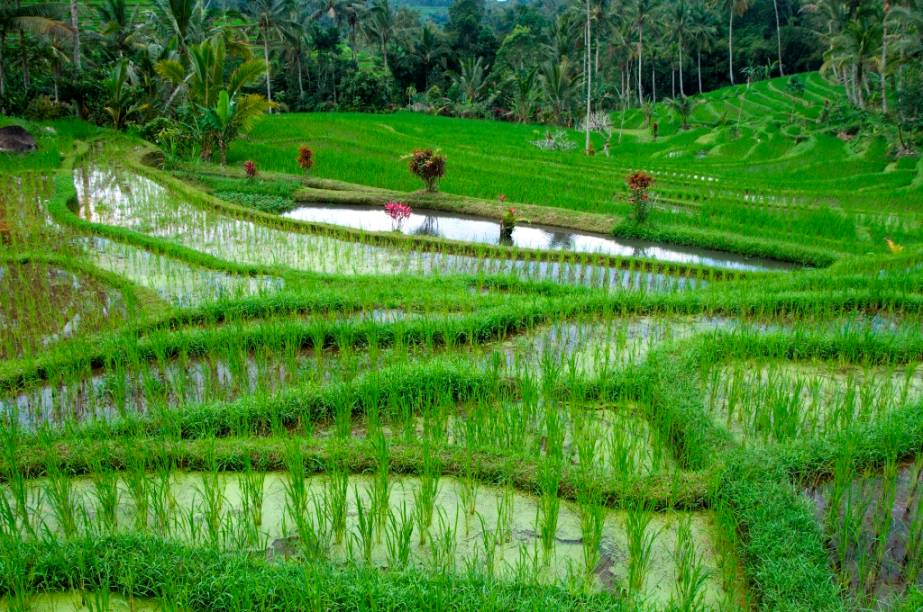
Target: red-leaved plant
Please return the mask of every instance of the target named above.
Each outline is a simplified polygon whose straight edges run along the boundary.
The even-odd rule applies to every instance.
[[[257,173],[257,170],[255,162],[251,160],[244,161],[244,170],[246,175],[248,179],[252,179],[256,177]]]
[[[297,161],[300,168],[305,172],[309,172],[314,164],[314,155],[312,150],[306,145],[301,145],[299,148]]]
[[[392,220],[392,226],[395,231],[400,231],[402,225],[405,220],[411,216],[412,212],[412,208],[404,202],[394,201],[389,201],[385,203],[384,208],[386,213]]]
[[[629,203],[633,206],[635,219],[639,223],[646,221],[649,213],[649,189],[654,183],[654,178],[643,171],[636,171],[628,176],[626,181],[629,191]]]
[[[426,149],[416,150],[410,155],[409,168],[411,172],[423,181],[428,192],[436,192],[438,183],[445,173],[446,159],[438,150]]]

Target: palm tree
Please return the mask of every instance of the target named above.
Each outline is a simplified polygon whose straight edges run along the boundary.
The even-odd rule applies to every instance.
[[[682,97],[686,96],[684,88],[684,50],[686,37],[692,28],[692,18],[690,10],[685,0],[675,0],[668,6],[666,15],[668,27],[668,36],[678,52],[678,62],[680,93]]]
[[[7,2],[0,9],[0,98],[4,95],[6,90],[5,73],[5,60],[3,56],[3,50],[7,36],[14,31],[18,31],[23,42],[25,32],[37,35],[53,34],[70,36],[72,31],[69,26],[59,19],[59,6],[53,3],[34,4],[23,6],[11,5]],[[27,88],[29,80],[27,51],[23,43],[22,48],[22,57],[24,82]]]
[[[209,12],[202,0],[153,0],[155,13],[162,28],[169,33],[169,37],[175,44],[180,57],[186,57],[189,45],[200,42],[206,38],[209,34],[207,27]]]
[[[272,99],[270,49],[270,37],[280,35],[286,28],[291,26],[290,14],[291,10],[289,0],[252,0],[245,5],[245,14],[252,18],[256,23],[263,46],[266,71],[266,99],[271,105]]]
[[[667,104],[678,116],[681,120],[682,130],[690,130],[689,119],[694,109],[698,104],[699,100],[684,95],[677,97],[667,99]]]
[[[318,20],[325,16],[340,25],[345,22],[348,29],[349,42],[354,62],[357,58],[357,33],[360,28],[361,15],[365,0],[322,0],[320,6],[313,14],[313,19]]]
[[[203,108],[204,113],[201,120],[201,126],[206,136],[213,139],[218,144],[221,165],[227,164],[227,147],[239,134],[248,132],[262,115],[270,110],[271,103],[261,96],[254,94],[231,96],[227,90],[222,89],[218,94],[216,103],[213,107]]]
[[[423,26],[419,40],[414,44],[412,53],[423,68],[424,72],[424,88],[429,90],[429,83],[430,73],[433,67],[446,60],[451,55],[451,50],[444,36],[430,22]]]
[[[585,47],[585,56],[584,73],[586,85],[586,104],[585,127],[585,153],[589,155],[591,148],[590,135],[591,95],[592,81],[591,58],[591,46],[592,42],[591,29],[592,17],[591,4],[591,0],[585,0],[586,15],[584,47]]]
[[[362,24],[362,30],[366,37],[378,44],[386,72],[390,72],[388,57],[388,46],[395,31],[395,17],[388,0],[375,0],[373,5],[366,12],[366,17]]]
[[[637,57],[638,62],[637,79],[637,84],[639,105],[644,104],[644,99],[642,79],[643,69],[643,52],[644,28],[645,20],[653,9],[653,0],[635,0],[633,7],[634,10],[635,24],[638,30]]]
[[[483,63],[483,58],[479,57],[477,59],[469,58],[461,60],[459,73],[452,75],[453,84],[457,87],[462,97],[462,102],[470,104],[477,104],[480,100],[488,85],[487,72],[488,66]]]
[[[137,5],[130,11],[126,0],[108,0],[96,7],[100,24],[100,33],[107,39],[108,45],[114,52],[116,57],[123,57],[129,54],[132,47],[132,40],[136,32],[136,21]]]
[[[216,36],[189,48],[188,69],[178,60],[162,60],[155,67],[159,75],[168,80],[177,88],[174,94],[185,86],[188,91],[188,99],[199,106],[212,107],[216,104],[218,93],[223,90],[233,97],[245,86],[257,80],[265,74],[266,66],[263,60],[253,58],[245,55],[242,62],[226,76],[225,73],[227,54],[226,42],[222,36]]]
[[[778,5],[778,0],[773,0],[773,5],[775,18],[777,43],[778,65],[780,73],[780,76],[784,77],[784,70],[782,58],[781,33],[781,29]]]
[[[692,25],[689,33],[696,45],[696,54],[698,93],[703,93],[702,76],[702,67],[701,60],[703,51],[711,51],[717,40],[717,30],[716,17],[703,1],[699,0],[692,7],[691,21]]]
[[[510,113],[519,123],[523,123],[527,122],[531,119],[534,108],[537,94],[536,88],[538,71],[536,67],[531,69],[519,69],[509,78],[509,82],[512,86],[512,94],[510,97]]]
[[[543,67],[540,79],[544,99],[547,105],[551,108],[555,124],[561,124],[566,121],[569,125],[576,96],[576,84],[571,74],[570,64],[566,57],[556,62],[549,62]]]
[[[748,0],[717,0],[717,5],[729,14],[728,43],[728,64],[730,83],[735,84],[733,61],[733,36],[734,20],[735,16],[743,16],[749,9],[750,5]]]
[[[860,8],[855,17],[847,23],[844,29],[831,39],[831,46],[821,70],[833,67],[841,74],[847,96],[853,104],[860,108],[865,109],[865,96],[864,92],[867,87],[866,79],[867,69],[874,60],[874,53],[880,47],[883,30],[881,21],[876,17],[870,7]]]
[[[81,69],[81,57],[80,34],[78,8],[78,4],[77,0],[70,0],[70,11],[71,27],[73,31],[73,62],[75,67],[79,72]]]

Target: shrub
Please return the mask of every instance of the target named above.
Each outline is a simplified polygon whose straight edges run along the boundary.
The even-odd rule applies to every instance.
[[[244,167],[245,173],[248,179],[252,179],[256,177],[257,173],[257,170],[255,162],[251,160],[244,161]]]
[[[410,157],[409,167],[410,171],[424,182],[427,191],[434,192],[437,190],[439,180],[444,176],[445,172],[446,158],[437,151],[439,150],[425,149],[413,151]]]
[[[654,182],[654,178],[650,175],[642,171],[638,171],[629,175],[626,181],[629,191],[629,202],[632,206],[634,211],[635,220],[640,223],[646,222],[649,212],[649,195],[648,191]]]
[[[298,164],[304,172],[309,172],[314,164],[314,155],[312,149],[306,145],[302,145],[299,147],[298,158]]]
[[[33,97],[25,111],[25,116],[29,119],[37,121],[45,121],[59,119],[68,115],[70,111],[69,105],[61,102],[56,102],[46,95]]]

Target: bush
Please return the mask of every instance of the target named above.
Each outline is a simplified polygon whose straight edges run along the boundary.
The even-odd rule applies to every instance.
[[[376,111],[385,109],[393,105],[397,99],[393,79],[388,75],[382,72],[372,72],[359,70],[345,74],[340,81],[341,94],[340,99],[340,105],[343,110],[366,111]]]
[[[70,106],[64,103],[56,102],[46,95],[42,95],[34,98],[30,101],[24,115],[29,119],[36,121],[45,121],[59,119],[70,115]]]
[[[257,170],[255,162],[251,160],[244,161],[244,170],[246,175],[248,179],[254,179],[257,175]]]
[[[314,164],[314,155],[312,150],[306,145],[300,145],[297,161],[303,171],[308,172],[310,171]]]
[[[446,157],[440,154],[438,150],[426,149],[422,149],[413,151],[410,157],[409,168],[412,173],[423,181],[427,191],[432,192],[437,191],[439,180],[445,175]]]
[[[637,171],[628,176],[626,181],[629,191],[629,202],[633,208],[635,219],[638,223],[642,223],[646,221],[649,213],[649,195],[648,191],[654,182],[654,178],[650,175],[642,171]]]

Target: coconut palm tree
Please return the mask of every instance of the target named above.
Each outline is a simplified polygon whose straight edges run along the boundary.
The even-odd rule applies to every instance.
[[[512,93],[509,100],[510,106],[510,114],[521,124],[529,121],[535,108],[537,94],[538,68],[527,69],[523,68],[514,72],[508,80],[512,87]]]
[[[188,90],[188,99],[199,106],[214,107],[220,90],[227,91],[232,98],[244,87],[264,76],[266,72],[266,64],[261,60],[243,54],[241,63],[226,75],[227,55],[227,47],[223,36],[219,35],[189,48],[188,68],[178,60],[162,60],[155,66],[158,74],[172,83],[178,90],[184,87]]]
[[[643,71],[644,39],[644,27],[646,21],[654,7],[653,0],[636,0],[632,6],[635,25],[638,31],[637,54],[638,67],[637,72],[637,85],[639,105],[644,104],[643,83],[642,79]]]
[[[388,0],[374,0],[373,4],[366,10],[364,19],[361,24],[361,28],[366,38],[378,45],[386,72],[390,72],[388,56],[388,47],[396,29],[395,16]]]
[[[81,55],[80,34],[78,0],[70,0],[70,12],[71,28],[73,32],[73,63],[75,68],[79,71],[81,70]]]
[[[460,71],[456,74],[452,75],[453,84],[457,87],[462,97],[462,102],[473,105],[479,103],[488,87],[489,82],[487,76],[488,66],[483,63],[483,58],[479,57],[477,58],[467,58],[462,60],[460,64]]]
[[[360,29],[364,4],[363,0],[322,0],[321,5],[313,12],[313,19],[318,20],[324,17],[332,20],[339,25],[346,24],[348,31],[348,37],[353,59],[357,61],[357,35]]]
[[[250,94],[231,96],[227,90],[223,89],[217,94],[217,99],[213,107],[202,108],[203,114],[200,123],[203,133],[217,144],[219,151],[220,161],[222,165],[226,164],[228,146],[239,134],[248,132],[255,124],[257,120],[270,110],[271,103],[260,95]]]
[[[690,129],[689,119],[693,111],[700,101],[694,98],[684,96],[680,96],[667,99],[667,104],[676,114],[680,118],[682,129],[686,131]]]
[[[780,72],[780,76],[784,77],[784,70],[782,58],[781,33],[781,25],[779,15],[778,0],[773,0],[773,4],[776,28],[777,48],[778,67]]]
[[[252,0],[245,5],[244,14],[251,18],[255,23],[259,33],[259,37],[262,42],[266,69],[266,100],[272,104],[272,82],[270,52],[270,39],[281,37],[286,28],[292,27],[292,22],[290,18],[292,8],[289,0]]]
[[[742,16],[749,10],[750,6],[749,0],[717,0],[717,6],[727,13],[729,17],[728,38],[728,66],[730,82],[733,86],[735,82],[733,59],[733,40],[734,20],[735,16]]]
[[[100,26],[100,33],[106,41],[108,46],[115,57],[123,57],[129,54],[132,48],[133,39],[137,31],[136,19],[137,11],[137,4],[131,10],[126,0],[107,0],[96,7]]]
[[[209,27],[210,18],[213,12],[209,10],[203,0],[153,0],[154,8],[154,15],[161,30],[167,35],[169,42],[173,44],[181,58],[186,58],[189,45],[203,41],[213,33]]]
[[[679,88],[681,97],[686,97],[684,87],[684,52],[686,41],[693,27],[692,13],[686,0],[674,0],[666,9],[666,18],[668,39],[676,48],[678,55]]]
[[[60,19],[60,6],[54,3],[33,4],[22,6],[18,2],[14,5],[7,2],[0,6],[0,96],[4,95],[6,90],[5,63],[3,52],[6,38],[14,31],[18,31],[20,35],[24,85],[28,90],[29,82],[29,63],[25,41],[25,33],[41,36],[49,34],[54,34],[60,36],[69,36],[73,33],[69,26]]]
[[[711,51],[716,43],[718,30],[716,16],[703,1],[699,0],[692,5],[692,11],[691,20],[692,24],[689,35],[695,41],[698,88],[698,93],[703,93],[702,76],[702,65],[701,60],[703,51]]]
[[[572,75],[571,65],[566,57],[556,62],[547,62],[542,69],[540,80],[542,94],[546,104],[551,110],[554,123],[570,125],[572,117],[577,91],[577,84]]]
[[[427,23],[422,27],[420,37],[414,42],[411,53],[422,67],[424,72],[424,89],[429,89],[429,80],[432,69],[446,60],[451,54],[451,49],[444,35],[431,24]]]

